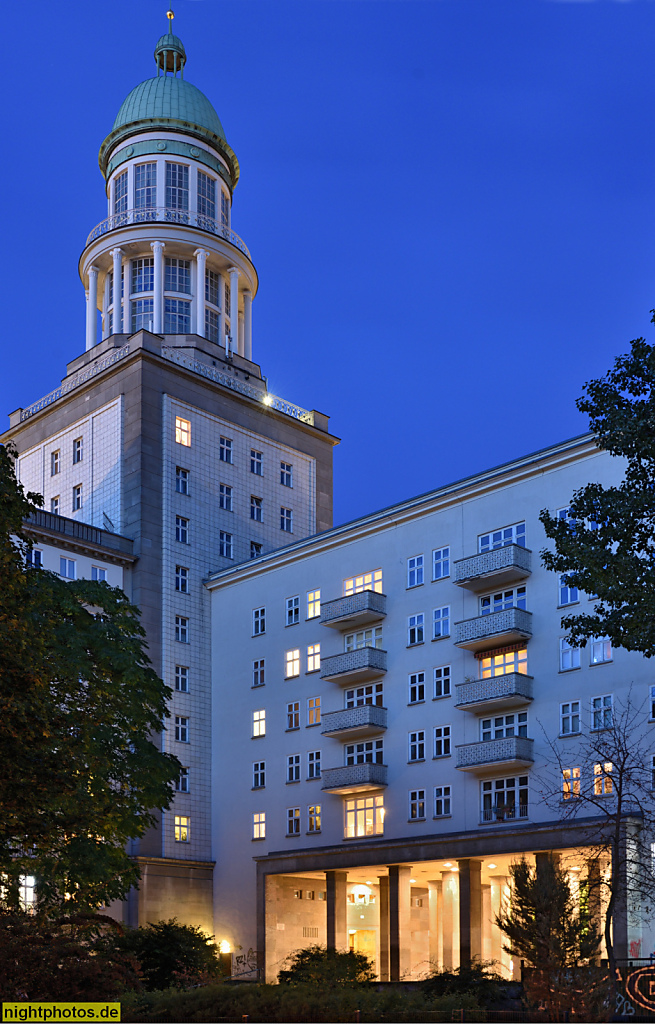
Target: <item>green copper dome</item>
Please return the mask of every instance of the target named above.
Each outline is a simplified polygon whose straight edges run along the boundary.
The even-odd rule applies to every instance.
[[[184,79],[170,76],[158,76],[142,82],[131,91],[121,106],[114,123],[112,133],[123,126],[146,119],[151,120],[170,119],[190,123],[209,130],[213,134],[225,141],[225,134],[219,118],[211,103],[200,90]]]

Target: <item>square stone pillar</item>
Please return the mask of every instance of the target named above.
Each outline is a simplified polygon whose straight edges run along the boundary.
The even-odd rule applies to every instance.
[[[449,971],[459,967],[459,916],[458,912],[459,900],[458,872],[450,870],[442,872],[442,896],[441,903],[442,907],[441,922],[442,946],[442,965],[444,970]]]
[[[481,872],[481,861],[463,859],[458,861],[459,876],[460,967],[466,966],[474,959],[481,959],[482,951],[482,935],[481,931],[482,915]]]
[[[379,947],[380,951],[379,968],[379,977],[381,981],[390,981],[389,964],[389,877],[385,875],[378,878],[379,884]]]
[[[347,895],[346,890],[348,874],[344,871],[329,870],[325,872],[326,876],[327,904],[327,947],[346,951],[348,947],[347,938]]]
[[[482,919],[481,923],[482,931],[482,950],[481,954],[482,960],[487,961],[492,960],[491,947],[491,939],[493,923],[493,916],[491,910],[491,886],[488,884],[483,884],[481,888],[482,912]]]
[[[410,895],[410,883],[411,867],[402,865],[390,865],[389,869],[389,972],[391,981],[398,981],[408,974],[411,964]]]
[[[441,906],[442,896],[442,882],[438,880],[428,880],[429,896],[429,962],[432,970],[441,969],[443,961],[443,943],[441,933],[441,920],[442,910]]]
[[[507,939],[495,923],[496,918],[504,908],[503,895],[507,880],[505,875],[490,876],[490,912],[491,930],[490,959],[496,961],[507,968],[509,964],[508,955],[503,952],[503,944]]]

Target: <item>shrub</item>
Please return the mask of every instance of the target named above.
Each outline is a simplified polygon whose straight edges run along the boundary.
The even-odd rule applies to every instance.
[[[423,982],[421,986],[423,992],[432,998],[469,995],[475,998],[477,1004],[483,1007],[489,1007],[502,999],[504,982],[501,976],[494,970],[495,962],[474,961],[451,971],[436,971]]]
[[[134,929],[127,929],[123,935],[117,936],[114,940],[117,949],[134,957],[139,963],[145,987],[149,991],[165,989],[172,987],[183,988],[208,983],[221,975],[223,971],[213,937],[207,937],[198,927],[180,924],[175,919],[150,924]]]
[[[372,963],[365,954],[353,951],[340,951],[316,944],[296,950],[288,958],[289,968],[279,972],[278,981],[290,984],[303,984],[351,986],[360,983],[374,980],[375,974]]]

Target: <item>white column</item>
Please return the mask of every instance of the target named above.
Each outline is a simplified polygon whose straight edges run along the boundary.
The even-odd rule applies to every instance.
[[[219,301],[219,344],[225,346],[226,323],[225,292],[225,279],[222,273],[219,276],[219,293],[218,297]]]
[[[239,320],[238,343],[238,353],[240,356],[244,356],[244,319],[242,314],[239,314]]]
[[[239,270],[232,266],[228,271],[230,278],[230,326],[232,341],[232,347],[233,351],[238,348],[239,329],[238,312],[238,288]]]
[[[113,293],[112,297],[113,307],[113,334],[122,334],[121,286],[121,279],[123,250],[119,248],[113,248],[110,253],[113,261]]]
[[[252,360],[252,293],[247,290],[244,293],[244,355],[247,360]]]
[[[205,284],[206,262],[208,252],[200,248],[194,252],[197,263],[196,286],[196,299],[197,321],[196,333],[202,337],[205,337]]]
[[[110,278],[108,273],[106,272],[104,282],[103,309],[103,338],[107,338],[109,331],[109,325],[108,308],[110,304],[109,282]]]
[[[153,307],[153,334],[162,334],[163,316],[163,287],[164,283],[163,264],[163,257],[164,243],[160,241],[155,241],[150,244],[154,254],[154,284]]]
[[[97,344],[97,300],[98,268],[92,265],[88,271],[88,279],[89,285],[87,295],[86,324],[86,351],[91,349]]]

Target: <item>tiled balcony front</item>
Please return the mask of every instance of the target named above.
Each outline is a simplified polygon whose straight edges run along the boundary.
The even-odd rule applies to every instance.
[[[376,705],[365,705],[327,713],[322,716],[322,734],[328,736],[344,739],[351,737],[364,737],[380,733],[387,729],[387,709]]]
[[[485,772],[489,769],[500,768],[511,770],[529,767],[534,761],[533,749],[534,743],[533,739],[521,736],[516,736],[495,740],[489,740],[457,746],[457,769],[474,772]]]
[[[513,643],[532,637],[532,613],[520,608],[509,608],[504,610],[455,623],[454,641],[457,646],[474,651]]]
[[[531,551],[516,544],[506,546],[455,561],[455,581],[457,585],[476,592],[499,586],[504,586],[525,578],[531,574]]]
[[[374,647],[365,647],[324,658],[321,664],[321,678],[329,681],[333,681],[339,684],[360,683],[379,677],[387,671],[387,652]]]
[[[387,785],[387,765],[372,763],[361,764],[328,769],[324,769],[322,773],[322,790],[334,793],[353,793],[379,789]]]
[[[525,705],[533,700],[533,677],[519,673],[509,673],[489,678],[456,684],[456,707],[473,712],[485,712],[493,713],[497,711]]]
[[[371,591],[364,591],[346,597],[342,597],[322,604],[320,622],[324,625],[344,631],[357,628],[384,618],[386,614],[386,595]]]

